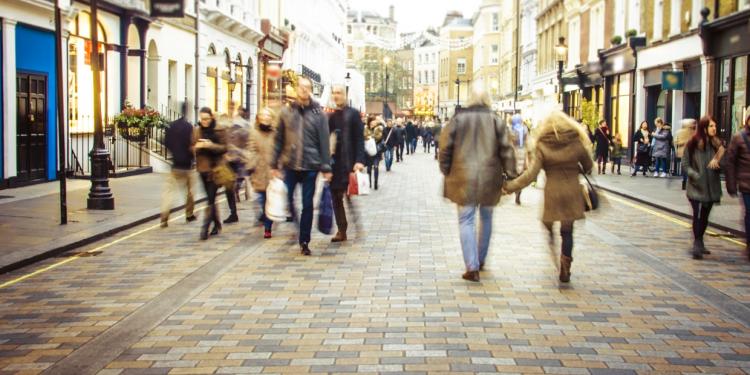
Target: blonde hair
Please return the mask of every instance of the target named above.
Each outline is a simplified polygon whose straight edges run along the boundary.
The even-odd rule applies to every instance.
[[[592,145],[591,141],[582,124],[578,123],[565,113],[558,110],[554,110],[541,120],[539,127],[537,129],[536,136],[532,138],[536,141],[540,137],[548,132],[552,132],[558,137],[558,130],[572,129],[578,132],[579,138],[584,148],[590,148]]]
[[[491,107],[492,103],[491,104],[491,99],[489,95],[480,84],[474,84],[472,87],[472,94],[467,106],[480,106]]]
[[[259,110],[257,116],[256,115],[256,120],[259,124],[260,122],[260,116],[265,115],[270,117],[271,119],[271,125],[275,125],[277,121],[276,111],[275,111],[271,108],[267,106],[265,106]]]

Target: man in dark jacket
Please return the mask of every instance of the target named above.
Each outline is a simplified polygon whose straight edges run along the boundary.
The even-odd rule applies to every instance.
[[[396,147],[395,151],[396,155],[396,162],[400,162],[403,161],[403,152],[405,147],[406,139],[406,133],[403,124],[403,119],[399,118],[396,122],[396,126],[394,128],[394,132],[393,136],[396,142]]]
[[[745,126],[733,136],[727,150],[726,165],[725,171],[726,175],[726,188],[729,195],[734,197],[737,196],[738,189],[741,194],[744,205],[744,219],[746,238],[750,234],[750,107],[748,107],[747,116],[745,120]],[[750,258],[750,242],[746,239],[746,249],[748,258]]]
[[[364,138],[364,127],[358,111],[346,105],[347,100],[345,87],[335,84],[332,89],[333,100],[338,108],[329,118],[329,132],[336,134],[336,143],[333,156],[333,176],[330,184],[333,198],[333,205],[338,231],[331,241],[336,242],[342,242],[347,240],[347,229],[348,225],[344,203],[344,199],[349,183],[350,172],[363,170],[365,161]]]
[[[407,154],[414,154],[416,148],[417,138],[417,127],[409,120],[405,128],[406,136]]]
[[[185,187],[187,193],[185,209],[185,214],[187,222],[197,220],[193,213],[194,207],[194,200],[192,192],[192,172],[194,157],[193,149],[194,141],[192,136],[193,132],[193,127],[185,118],[187,106],[184,102],[182,108],[183,116],[170,124],[165,133],[165,145],[173,157],[173,164],[164,189],[162,198],[161,217],[161,227],[167,227],[171,208],[173,191],[181,186]]]
[[[384,128],[383,137],[384,142],[386,147],[384,154],[385,167],[387,172],[390,171],[393,163],[394,155],[396,151],[397,143],[397,139],[395,129],[392,120],[387,120]]]
[[[491,111],[489,94],[476,88],[470,106],[454,116],[441,135],[439,157],[440,170],[445,177],[444,184],[444,196],[458,205],[459,227],[460,238],[466,270],[462,277],[467,280],[477,282],[488,252],[492,227],[492,209],[499,203],[505,178],[515,178],[517,174],[513,147],[509,140],[507,126]],[[479,211],[479,236],[477,236],[475,217]]]
[[[306,256],[312,255],[308,245],[310,241],[313,216],[313,201],[318,173],[322,172],[325,179],[330,181],[332,176],[330,162],[329,134],[327,120],[322,108],[311,98],[312,83],[309,78],[303,76],[298,79],[297,96],[296,102],[282,109],[280,116],[275,143],[275,149],[271,164],[273,169],[271,172],[274,177],[283,178],[287,186],[290,211],[292,216],[296,218],[295,209],[293,203],[294,191],[297,184],[302,184],[302,211],[299,221],[299,242],[302,254]],[[280,172],[279,167],[284,167],[284,173]]]

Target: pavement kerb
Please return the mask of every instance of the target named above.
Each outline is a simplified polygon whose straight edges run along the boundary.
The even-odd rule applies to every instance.
[[[692,220],[692,216],[688,214],[662,204],[657,203],[652,200],[645,199],[633,194],[623,192],[619,190],[606,187],[596,183],[592,183],[600,190],[620,196],[637,202],[657,209],[662,210],[674,215],[691,220]],[[745,234],[744,232],[709,220],[709,226],[710,226],[720,231],[725,232],[740,238],[744,238]]]
[[[32,251],[35,255],[10,263],[6,265],[0,266],[0,275],[22,268],[29,265],[64,253],[95,242],[145,223],[159,218],[161,213],[152,211],[144,216],[136,217],[136,214],[127,215],[115,220],[111,223],[98,226],[102,228],[102,230],[92,235],[81,238],[75,234],[68,235],[53,243],[57,244],[62,242],[62,245],[46,249],[47,244],[38,247],[38,251]],[[172,213],[182,210],[186,207],[184,203],[171,209]],[[207,198],[205,197],[195,199],[195,205],[205,202]]]

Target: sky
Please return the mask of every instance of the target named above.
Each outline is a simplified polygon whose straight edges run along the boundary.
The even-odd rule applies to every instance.
[[[465,17],[470,18],[479,8],[480,0],[349,0],[350,9],[355,10],[369,10],[374,11],[383,16],[388,16],[388,8],[391,4],[395,6],[395,18],[398,24],[398,32],[403,33],[424,30],[431,26],[435,27],[440,26],[445,16],[448,11],[456,10],[462,12]]]

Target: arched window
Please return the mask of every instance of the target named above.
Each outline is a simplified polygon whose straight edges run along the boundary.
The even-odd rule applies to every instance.
[[[205,106],[209,107],[215,112],[218,106],[217,99],[218,98],[217,91],[218,91],[217,68],[214,66],[208,66],[206,72],[206,97]],[[216,56],[216,49],[214,45],[210,44],[207,51],[207,55],[209,62],[211,58]]]
[[[80,11],[70,23],[68,29],[71,33],[68,44],[69,61],[68,66],[68,81],[70,82],[68,92],[68,116],[70,133],[93,133],[93,105],[94,101],[93,86],[93,73],[91,67],[91,53],[93,48],[91,40],[91,18],[88,12]],[[106,47],[107,33],[101,21],[98,24],[98,57],[100,72],[101,92],[100,99],[102,111],[102,116],[105,120],[108,114],[106,102],[107,82]]]

